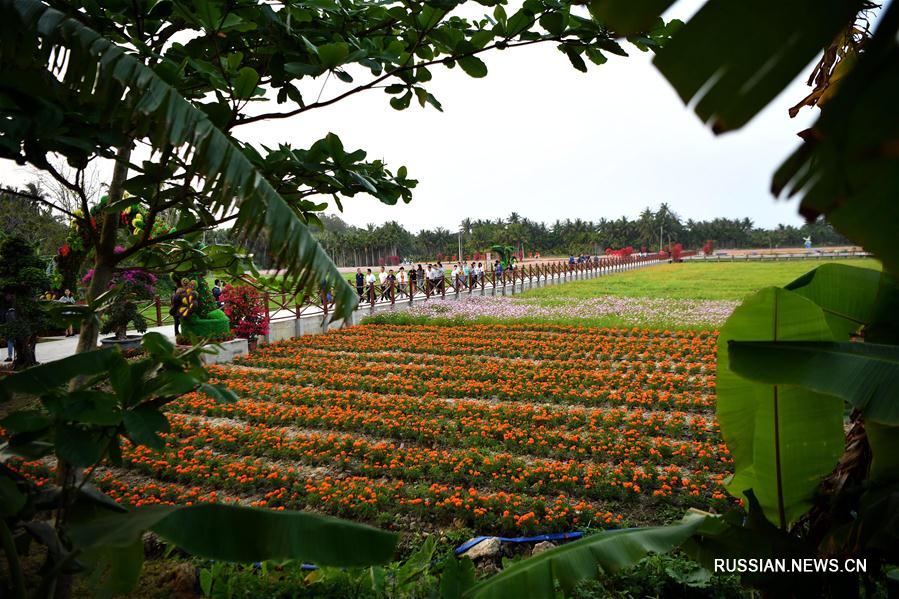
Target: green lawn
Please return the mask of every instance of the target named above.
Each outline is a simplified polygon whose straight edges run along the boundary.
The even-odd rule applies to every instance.
[[[551,300],[563,298],[589,298],[604,295],[705,300],[738,300],[763,287],[775,285],[783,286],[806,272],[829,261],[782,261],[777,262],[725,263],[691,263],[669,264],[640,269],[629,272],[535,289],[524,293],[520,297]],[[880,263],[873,259],[848,259],[835,262],[880,270]]]

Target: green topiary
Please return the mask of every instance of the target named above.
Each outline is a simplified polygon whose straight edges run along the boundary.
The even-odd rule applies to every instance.
[[[198,296],[199,305],[197,311],[197,317],[206,318],[211,312],[216,311],[218,307],[214,297],[207,283],[204,275],[198,274],[190,277],[196,281],[196,289]]]
[[[198,313],[191,316],[182,322],[181,327],[183,335],[187,337],[205,338],[206,337],[217,337],[230,334],[230,323],[228,318],[222,310],[215,309],[209,312],[204,319]]]

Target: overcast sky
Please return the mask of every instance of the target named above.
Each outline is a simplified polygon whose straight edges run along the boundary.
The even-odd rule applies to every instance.
[[[574,70],[564,55],[549,44],[493,52],[483,57],[490,71],[485,79],[471,79],[459,69],[434,68],[429,88],[443,104],[444,112],[413,106],[399,113],[388,106],[388,96],[380,90],[364,92],[333,105],[288,120],[255,125],[239,133],[243,139],[274,146],[280,141],[304,148],[330,131],[338,134],[348,149],[365,148],[371,158],[383,158],[393,170],[404,164],[419,184],[409,205],[387,206],[361,195],[345,202],[342,218],[355,225],[396,220],[412,230],[441,226],[454,230],[462,218],[498,218],[513,211],[535,220],[618,218],[637,215],[642,208],[665,202],[683,218],[749,217],[759,226],[801,223],[794,202],[775,201],[768,191],[772,171],[798,143],[795,133],[811,124],[817,112],[806,109],[797,119],[789,119],[786,109],[808,93],[801,78],[741,131],[715,138],[685,106],[651,63],[652,55],[628,46],[629,58],[612,57],[603,67],[591,65],[587,74]],[[0,175],[5,183],[22,184],[31,176],[10,162],[0,161]],[[692,0],[678,3],[666,15],[687,18],[700,3]],[[344,86],[332,77],[322,92],[322,100],[338,93]]]

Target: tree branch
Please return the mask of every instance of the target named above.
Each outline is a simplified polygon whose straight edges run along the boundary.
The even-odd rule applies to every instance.
[[[548,41],[562,42],[561,35],[514,43],[502,41],[485,46],[484,48],[409,65],[404,64],[382,75],[363,85],[358,86],[328,100],[314,102],[290,111],[278,113],[265,113],[237,120],[233,126],[237,126],[265,120],[289,118],[316,108],[321,108],[332,104],[363,91],[370,89],[389,78],[403,72],[448,61],[453,61],[466,57],[475,55],[498,48],[511,48],[525,46]]]
[[[54,203],[39,196],[21,192],[12,188],[2,187],[4,188],[0,188],[0,193],[7,194],[19,197],[45,205],[66,215],[74,219],[79,220],[78,216]]]

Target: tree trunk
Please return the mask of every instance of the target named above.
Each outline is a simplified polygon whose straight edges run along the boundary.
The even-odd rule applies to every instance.
[[[112,279],[116,262],[115,249],[119,218],[118,213],[107,213],[102,217],[99,241],[95,250],[94,271],[85,298],[89,305],[106,291]],[[108,192],[108,201],[111,205],[121,200],[124,191],[123,185],[128,173],[131,145],[130,141],[118,149],[114,170]],[[59,514],[57,520],[57,528],[64,526],[68,512],[70,495],[67,491],[74,483],[77,471],[70,463],[60,459],[57,465],[57,477],[64,490],[60,502]],[[97,319],[88,317],[82,320],[76,353],[83,353],[97,349],[100,326]],[[54,599],[70,599],[72,590],[73,575],[68,573],[60,573],[56,581]],[[70,388],[75,389],[82,384],[84,377],[79,375],[71,383]]]
[[[94,263],[94,271],[85,298],[89,304],[107,290],[113,276],[113,270],[116,263],[115,253],[116,237],[119,224],[119,214],[109,213],[102,218],[99,242]],[[128,167],[131,151],[131,143],[129,142],[118,149],[115,166],[108,192],[108,202],[112,204],[121,200],[123,193],[123,185],[128,173]],[[82,353],[96,349],[99,335],[99,324],[96,319],[88,317],[82,320],[76,353]]]
[[[13,370],[20,370],[28,368],[37,364],[36,355],[36,345],[37,337],[33,335],[23,339],[18,339],[14,341],[15,358],[12,364]]]

